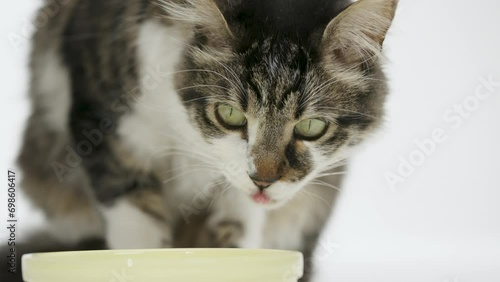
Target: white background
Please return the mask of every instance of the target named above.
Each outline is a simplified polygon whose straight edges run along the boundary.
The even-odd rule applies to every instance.
[[[489,98],[480,102],[456,128],[442,116],[457,104],[471,102],[482,77],[500,81],[500,1],[492,0],[467,1],[463,0],[401,0],[397,18],[386,41],[387,71],[392,91],[387,107],[388,113],[384,128],[363,146],[351,163],[351,170],[335,212],[316,257],[320,269],[317,281],[360,282],[376,281],[393,282],[500,282],[500,86],[496,87]],[[28,44],[13,45],[8,38],[14,35],[24,36],[31,29],[30,20],[39,2],[31,0],[20,1],[4,1],[0,4],[1,108],[1,169],[5,175],[8,168],[15,168],[14,159],[18,150],[25,119],[29,111],[27,100],[27,64]],[[386,180],[387,172],[397,173],[402,158],[418,157],[419,148],[414,141],[432,138],[432,132],[440,128],[446,137],[436,148],[417,165],[413,173],[392,189]],[[41,216],[33,211],[23,197],[18,197],[21,204],[18,236],[24,237],[32,227],[41,221]],[[0,194],[1,219],[6,213],[6,191]],[[5,228],[0,228],[0,238],[6,238]]]

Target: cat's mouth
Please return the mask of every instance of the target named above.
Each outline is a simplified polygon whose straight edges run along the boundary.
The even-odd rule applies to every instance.
[[[251,195],[253,202],[264,207],[272,209],[280,206],[287,201],[282,201],[271,197],[269,194],[264,191],[258,191]]]
[[[265,205],[275,203],[276,201],[271,199],[265,192],[261,191],[259,191],[252,195],[252,198],[255,203]]]

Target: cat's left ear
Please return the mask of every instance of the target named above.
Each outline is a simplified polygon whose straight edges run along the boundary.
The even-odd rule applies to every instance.
[[[161,1],[161,6],[165,9],[168,14],[168,17],[176,21],[187,23],[191,25],[205,36],[209,42],[218,47],[223,47],[228,44],[234,36],[224,16],[218,6],[215,0],[193,0],[171,1]]]
[[[324,31],[321,45],[322,53],[330,59],[342,62],[351,65],[356,65],[369,62],[376,59],[381,52],[383,43],[387,32],[392,23],[397,8],[398,0],[361,0],[351,5],[330,22]]]

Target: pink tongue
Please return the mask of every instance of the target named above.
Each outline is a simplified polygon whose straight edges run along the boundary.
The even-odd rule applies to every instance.
[[[262,192],[259,192],[253,195],[253,200],[257,203],[262,204],[266,204],[270,202],[271,201],[269,197],[267,196]]]

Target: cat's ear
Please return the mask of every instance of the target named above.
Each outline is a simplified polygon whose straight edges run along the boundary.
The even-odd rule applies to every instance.
[[[227,45],[233,37],[233,35],[223,14],[219,8],[215,0],[179,0],[175,1],[167,0],[161,0],[161,6],[166,10],[169,19],[190,24],[198,31],[204,35],[209,42],[212,42],[216,45]]]
[[[359,64],[369,62],[375,59],[380,55],[386,34],[393,20],[397,6],[399,0],[361,0],[351,5],[330,22],[324,31],[321,46],[323,54],[329,57],[329,59],[339,61],[348,64]]]

